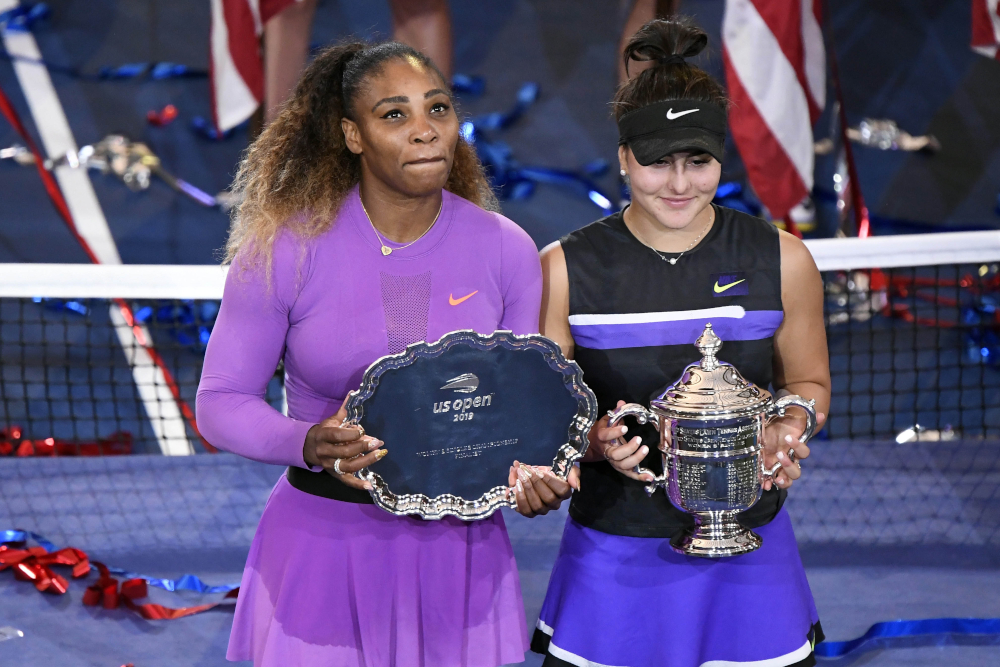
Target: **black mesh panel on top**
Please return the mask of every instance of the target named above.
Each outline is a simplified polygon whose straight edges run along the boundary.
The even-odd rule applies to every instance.
[[[412,276],[401,276],[380,272],[381,292],[385,319],[389,353],[393,354],[404,351],[408,345],[426,339],[430,302],[432,273],[428,272]]]

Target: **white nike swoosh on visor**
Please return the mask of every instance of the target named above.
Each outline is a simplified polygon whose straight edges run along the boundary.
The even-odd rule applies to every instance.
[[[667,119],[673,120],[682,116],[699,111],[701,109],[693,109],[675,113],[674,114],[671,107],[666,114]]]

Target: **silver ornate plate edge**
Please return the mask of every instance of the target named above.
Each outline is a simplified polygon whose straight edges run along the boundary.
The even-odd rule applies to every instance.
[[[418,358],[434,358],[456,345],[468,345],[485,351],[499,347],[515,350],[537,349],[551,368],[561,373],[568,391],[577,402],[578,411],[568,427],[567,442],[560,447],[552,463],[553,473],[565,480],[573,464],[583,456],[589,443],[588,434],[597,417],[597,398],[583,381],[583,372],[575,361],[566,359],[557,343],[540,334],[516,335],[509,331],[499,330],[487,336],[471,330],[460,330],[446,334],[434,343],[422,342],[411,344],[405,351],[380,358],[366,369],[358,390],[350,392],[346,404],[347,420],[356,423],[364,417],[364,403],[373,395],[382,375],[387,371],[409,366]],[[358,478],[370,483],[373,487],[370,493],[376,505],[393,514],[400,516],[417,514],[425,519],[436,520],[450,515],[469,521],[487,518],[502,506],[516,508],[516,501],[509,495],[507,486],[496,486],[477,499],[470,500],[447,493],[433,498],[420,494],[394,494],[379,475],[365,468],[354,474]]]

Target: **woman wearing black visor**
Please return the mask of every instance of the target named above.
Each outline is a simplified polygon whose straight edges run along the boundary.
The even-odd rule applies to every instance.
[[[624,210],[573,232],[543,251],[542,331],[579,363],[603,413],[626,401],[646,404],[701,356],[692,344],[709,321],[724,344],[719,356],[759,386],[814,399],[820,423],[829,407],[830,379],[822,310],[822,282],[814,262],[801,241],[758,218],[711,204],[720,180],[728,100],[713,77],[684,61],[706,47],[707,35],[684,20],[653,20],[637,32],[624,52],[624,61],[656,61],[652,66],[621,85],[613,102],[620,133],[619,164],[631,187],[631,203]],[[606,416],[591,430],[589,450],[581,466],[581,490],[574,493],[560,551],[531,648],[546,655],[545,666],[626,665],[633,667],[766,666],[813,665],[813,643],[821,638],[817,614],[783,502],[810,449],[797,441],[805,426],[805,415],[790,413],[766,427],[765,465],[783,464],[773,486],[767,481],[762,499],[739,519],[763,538],[763,546],[753,553],[710,561],[674,553],[669,542],[692,524],[691,517],[674,508],[661,490],[648,497],[644,489],[649,477],[632,471],[638,465],[662,473],[656,430],[647,425],[626,433],[626,426],[609,427]]]

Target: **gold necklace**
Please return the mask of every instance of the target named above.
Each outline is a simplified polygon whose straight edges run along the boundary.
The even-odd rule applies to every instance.
[[[384,256],[390,255],[394,249],[386,245],[382,240],[382,236],[374,225],[364,205],[363,200],[359,197],[359,201],[361,202],[362,208],[369,222],[379,241],[381,247],[381,251]],[[439,210],[431,224],[421,235],[409,243],[398,247],[394,250],[402,250],[414,244],[426,235],[433,227],[436,223],[440,215],[443,208],[443,196],[442,201],[439,206]]]
[[[630,230],[639,242],[654,252],[660,259],[673,265],[687,252],[695,247],[707,233],[714,223],[715,217],[714,206],[712,209],[712,218],[700,235],[686,248],[675,257],[669,258],[664,256],[663,253],[644,241],[634,230]]]

